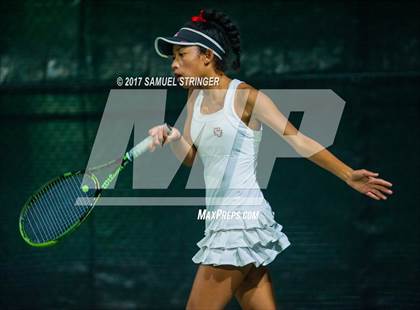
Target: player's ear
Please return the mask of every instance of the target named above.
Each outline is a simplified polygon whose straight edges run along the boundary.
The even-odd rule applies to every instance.
[[[205,65],[208,66],[213,60],[215,56],[212,50],[208,49],[207,49],[205,53],[202,54],[203,60]]]

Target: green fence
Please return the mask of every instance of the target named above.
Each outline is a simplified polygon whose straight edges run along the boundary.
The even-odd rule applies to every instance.
[[[227,12],[239,25],[242,37],[242,70],[234,76],[260,88],[332,89],[347,102],[334,143],[329,149],[351,167],[372,169],[393,182],[395,194],[385,202],[375,202],[355,192],[337,178],[306,160],[294,158],[277,160],[268,187],[264,192],[292,245],[270,265],[279,308],[286,309],[417,309],[420,304],[420,249],[418,172],[420,96],[420,53],[418,6],[415,2],[326,2],[315,4],[310,1],[232,2],[219,5],[215,2],[163,1],[3,1],[0,5],[0,99],[1,191],[0,308],[5,309],[41,308],[68,309],[98,308],[105,309],[181,309],[185,306],[197,266],[190,259],[199,248],[194,244],[203,237],[204,222],[196,220],[198,207],[97,207],[86,223],[69,238],[51,249],[29,248],[19,236],[17,222],[20,209],[28,196],[45,181],[64,171],[83,168],[87,163],[109,91],[116,86],[115,79],[119,76],[170,75],[170,64],[155,54],[152,40],[159,35],[171,35],[202,7],[214,7]],[[170,196],[204,195],[204,190],[184,190],[189,170],[183,166],[165,193]],[[185,104],[186,93],[179,89],[169,89],[170,103],[164,119],[173,124]],[[138,195],[131,188],[132,175],[125,173],[119,179],[114,195]],[[237,302],[233,300],[227,309],[239,309]]]

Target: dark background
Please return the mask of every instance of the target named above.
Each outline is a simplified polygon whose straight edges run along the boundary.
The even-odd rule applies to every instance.
[[[278,159],[265,194],[292,245],[277,257],[270,267],[279,307],[286,309],[418,309],[420,305],[420,220],[418,180],[419,126],[420,39],[419,4],[414,1],[327,2],[297,1],[198,2],[180,1],[2,1],[0,5],[0,103],[1,187],[0,308],[25,308],[182,309],[185,305],[197,266],[190,259],[199,248],[194,244],[202,238],[204,222],[195,220],[199,207],[99,207],[81,228],[57,246],[43,249],[31,248],[24,243],[18,232],[19,211],[29,195],[47,180],[63,172],[84,167],[87,163],[107,98],[117,76],[161,76],[170,74],[170,63],[154,54],[153,41],[157,35],[171,35],[202,7],[213,7],[225,11],[240,27],[242,38],[242,68],[240,73],[231,75],[259,88],[301,89],[320,88],[332,89],[347,102],[334,144],[328,149],[353,168],[366,168],[378,172],[393,184],[394,195],[386,201],[374,201],[354,191],[337,178],[304,159]],[[186,91],[171,88],[165,119],[173,124],[185,103]],[[188,173],[188,168],[182,168],[169,189],[156,194],[191,196],[191,192],[183,189]],[[125,173],[119,178],[116,193],[131,194],[131,173]],[[237,302],[233,300],[227,309],[239,309]],[[199,190],[192,193],[205,195]]]

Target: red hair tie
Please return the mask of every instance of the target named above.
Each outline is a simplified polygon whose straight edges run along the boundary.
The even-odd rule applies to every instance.
[[[208,20],[204,19],[203,14],[204,14],[204,10],[200,10],[200,12],[198,16],[192,16],[191,19],[193,22],[208,22],[206,21]]]

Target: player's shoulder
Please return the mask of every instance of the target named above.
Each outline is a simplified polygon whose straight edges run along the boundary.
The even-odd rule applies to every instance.
[[[254,87],[251,85],[245,82],[241,81],[242,82],[238,85],[237,89],[242,91],[237,92],[239,93],[239,97],[241,96],[246,97],[246,102],[254,104],[258,94],[259,90]]]
[[[251,85],[243,81],[241,81],[241,84],[240,82],[237,88],[240,89],[254,90],[257,91],[257,89],[256,89]]]

